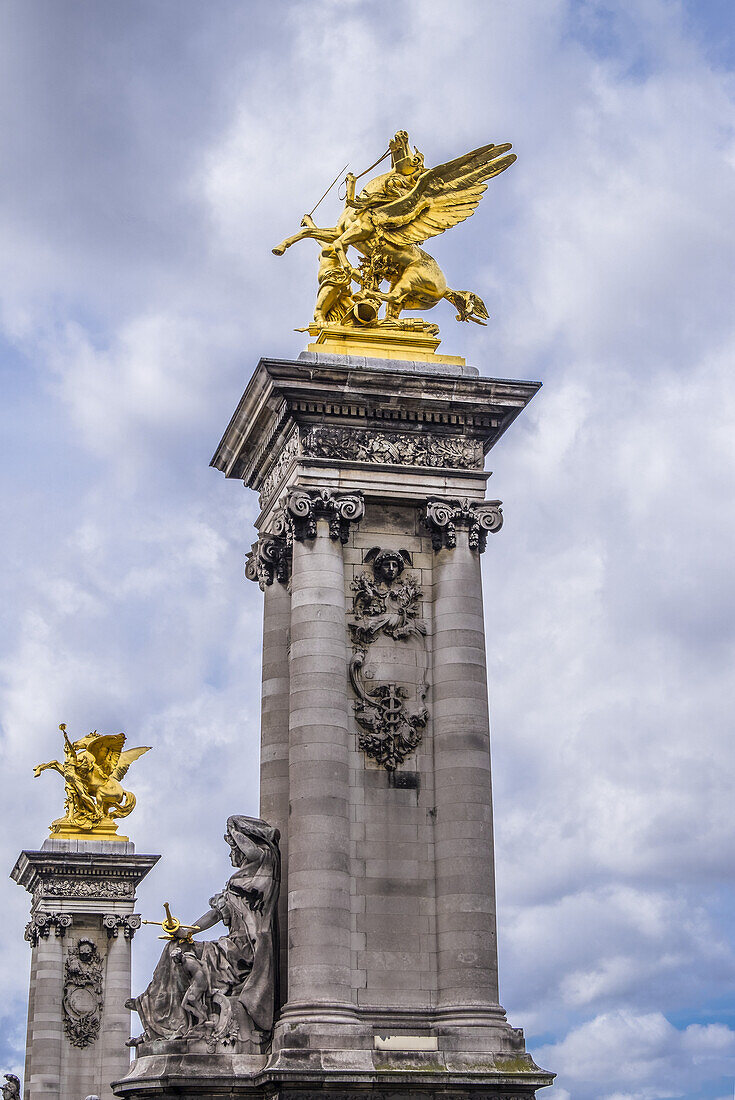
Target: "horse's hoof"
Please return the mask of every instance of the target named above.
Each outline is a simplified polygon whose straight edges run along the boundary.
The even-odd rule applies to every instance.
[[[272,249],[272,253],[277,256],[282,256],[285,252],[285,248],[282,246],[277,246]]]

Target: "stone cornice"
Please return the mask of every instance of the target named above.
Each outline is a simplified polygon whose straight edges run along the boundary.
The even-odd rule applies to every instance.
[[[159,860],[159,855],[141,855],[93,851],[89,852],[47,851],[22,851],[11,873],[11,878],[31,893],[44,893],[47,886],[57,880],[74,881],[95,881],[126,880],[137,886]]]
[[[307,433],[313,426],[400,432],[403,436],[426,433],[478,443],[486,455],[541,386],[536,382],[481,378],[470,368],[428,368],[426,364],[400,363],[366,359],[354,361],[344,356],[307,356],[299,360],[261,359],[210,464],[230,478],[241,478],[249,487],[259,490],[296,425]],[[449,448],[448,467],[452,465]]]

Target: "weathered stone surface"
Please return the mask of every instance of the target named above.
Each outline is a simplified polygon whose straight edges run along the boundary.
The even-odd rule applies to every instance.
[[[131,939],[141,920],[134,911],[136,886],[157,862],[157,855],[137,855],[131,842],[48,840],[39,851],[22,851],[11,876],[31,893],[33,900],[27,938],[31,945],[31,970],[25,1076],[25,1100],[39,1096],[59,1100],[96,1094],[103,1100],[112,1100],[111,1080],[126,1071],[129,1060],[130,1013],[124,1002],[130,994]]]
[[[117,1090],[120,1097],[190,1096],[356,1097],[521,1100],[553,1080],[525,1054],[522,1032],[509,1026],[498,998],[489,735],[480,552],[503,521],[499,501],[486,501],[482,459],[538,389],[537,383],[481,379],[476,369],[306,354],[297,361],[261,360],[212,462],[214,466],[261,493],[260,536],[248,568],[264,590],[261,810],[281,831],[284,856],[280,943],[283,1000],[270,1051],[261,1063],[208,1058],[200,1049],[175,1060],[162,1047],[145,1054]],[[395,733],[416,718],[411,744],[401,746]],[[341,502],[353,502],[351,515],[340,515]]]

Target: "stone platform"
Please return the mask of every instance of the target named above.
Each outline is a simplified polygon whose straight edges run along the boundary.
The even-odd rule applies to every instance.
[[[191,1054],[174,1057],[166,1051],[139,1057],[126,1081],[115,1083],[115,1094],[120,1097],[156,1097],[165,1100],[186,1097],[208,1100],[221,1097],[250,1097],[271,1100],[314,1100],[326,1096],[341,1100],[430,1100],[531,1100],[537,1089],[550,1084],[553,1076],[537,1068],[528,1054],[491,1057],[466,1053],[453,1055],[436,1051],[366,1051],[358,1065],[353,1053],[327,1049],[319,1051],[308,1050],[273,1059],[264,1056]]]

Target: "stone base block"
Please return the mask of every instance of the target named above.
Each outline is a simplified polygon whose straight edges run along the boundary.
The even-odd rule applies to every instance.
[[[226,1097],[271,1100],[317,1100],[327,1096],[339,1100],[429,1100],[532,1100],[538,1089],[552,1084],[554,1075],[538,1068],[528,1054],[490,1056],[479,1052],[401,1051],[289,1050],[268,1058],[264,1056],[187,1054],[178,1056],[149,1054],[138,1057],[130,1073],[124,1080],[112,1083],[115,1095],[130,1100],[195,1098],[205,1100]]]

